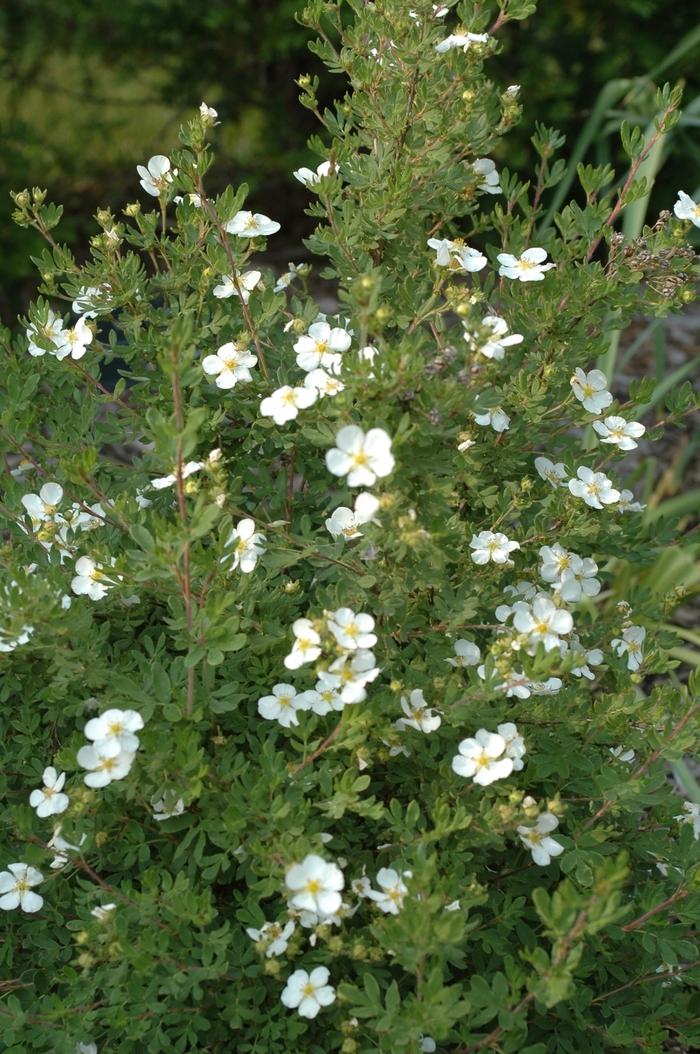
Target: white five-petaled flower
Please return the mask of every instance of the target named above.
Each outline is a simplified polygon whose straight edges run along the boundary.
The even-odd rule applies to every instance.
[[[350,487],[363,486],[372,486],[378,477],[388,476],[394,468],[395,461],[391,451],[391,439],[383,429],[374,428],[365,433],[359,426],[349,425],[340,429],[336,436],[336,446],[327,452],[325,458],[328,471],[337,476],[347,476],[347,482]]]
[[[151,157],[146,166],[137,165],[137,171],[140,177],[140,184],[147,193],[155,197],[159,197],[166,190],[173,180],[170,161],[168,157],[160,154]]]
[[[38,495],[34,494],[23,495],[21,500],[34,525],[53,519],[63,498],[63,489],[58,483],[48,482],[41,487]]]
[[[371,888],[367,890],[366,896],[373,901],[383,913],[397,915],[402,907],[408,890],[403,880],[404,877],[411,878],[411,871],[404,871],[401,876],[394,868],[382,868],[377,872],[376,880],[379,890]]]
[[[686,801],[683,804],[684,813],[674,816],[674,819],[679,822],[692,824],[693,830],[693,835],[695,840],[700,839],[700,804],[694,802]]]
[[[453,251],[455,248],[455,241],[448,239],[429,238],[427,242],[428,247],[434,249],[436,253],[436,258],[435,262],[437,266],[445,267],[450,266],[453,256]]]
[[[282,955],[287,949],[289,940],[296,927],[295,921],[291,920],[284,924],[265,921],[260,929],[246,928],[246,934],[257,944],[262,944],[267,958]]]
[[[465,245],[458,245],[453,249],[451,265],[453,269],[458,269],[463,270],[468,273],[475,273],[482,270],[487,265],[488,261],[486,256],[478,250]]]
[[[435,47],[435,51],[440,54],[447,52],[454,49],[460,49],[465,52],[475,43],[486,43],[489,39],[488,33],[478,34],[465,31],[461,31],[450,35],[440,42]]]
[[[465,639],[459,639],[454,642],[454,647],[455,657],[448,658],[444,661],[456,668],[460,668],[475,665],[480,662],[481,656],[479,647],[474,643]]]
[[[318,966],[309,973],[302,969],[296,970],[291,974],[281,995],[282,1004],[291,1009],[297,1009],[300,1016],[309,1019],[315,1018],[321,1009],[333,1003],[336,997],[335,989],[327,983],[330,975],[326,967]]]
[[[607,390],[607,379],[601,370],[593,369],[587,373],[580,368],[576,368],[574,374],[569,381],[574,394],[588,412],[595,414],[599,414],[611,404],[613,400],[612,394]]]
[[[569,567],[563,573],[559,581],[554,587],[562,599],[568,603],[576,602],[585,597],[595,597],[601,592],[601,583],[597,578],[598,566],[592,558],[581,558],[572,553],[572,561]]]
[[[581,498],[591,507],[598,509],[602,509],[604,505],[613,504],[619,500],[620,492],[614,488],[610,479],[601,472],[596,472],[584,466],[577,468],[576,478],[571,478],[568,482],[569,491],[573,496]]]
[[[321,179],[333,174],[330,161],[326,160],[317,166],[315,171],[307,167],[303,167],[293,171],[293,176],[306,187],[312,186],[318,183]]]
[[[617,637],[610,642],[614,651],[620,657],[627,655],[627,666],[630,671],[636,671],[643,663],[643,646],[646,634],[645,628],[637,625],[632,625],[623,630],[621,639]]]
[[[494,315],[487,315],[481,321],[479,326],[476,330],[470,331],[465,329],[465,339],[473,351],[491,359],[498,361],[503,360],[506,348],[521,343],[524,339],[522,334],[512,334],[508,335],[509,327],[505,319]]]
[[[569,647],[566,642],[562,642],[562,656],[569,650],[574,660],[574,664],[571,669],[571,674],[576,677],[583,677],[589,680],[595,680],[595,674],[590,667],[600,665],[603,660],[603,652],[599,649],[585,649],[575,638]]]
[[[340,693],[341,700],[345,704],[353,704],[361,702],[366,698],[366,686],[377,678],[380,672],[380,668],[376,666],[376,660],[374,654],[371,650],[361,648],[340,657],[331,664],[328,671],[324,671],[319,674],[319,683],[324,689],[332,689]]]
[[[306,710],[310,708],[310,704],[304,693],[298,694],[294,686],[284,683],[279,683],[272,688],[272,694],[259,699],[257,705],[258,712],[265,720],[275,720],[285,729],[299,724],[297,710]]]
[[[85,724],[84,735],[98,745],[110,740],[116,742],[120,749],[129,753],[133,753],[139,748],[139,740],[136,733],[144,728],[144,722],[140,713],[134,710],[123,710],[115,708],[110,708],[97,717],[91,719]]]
[[[271,417],[277,425],[282,425],[296,418],[300,409],[306,409],[315,403],[318,397],[318,390],[314,387],[292,387],[286,385],[274,391],[271,395],[263,399],[260,404],[260,416]]]
[[[538,552],[541,559],[540,574],[543,580],[548,583],[558,582],[566,571],[570,569],[575,558],[575,554],[565,549],[559,543],[555,543],[551,546],[542,546]]]
[[[294,641],[291,652],[284,658],[284,666],[288,669],[297,669],[304,664],[315,661],[321,654],[320,636],[310,619],[301,618],[294,621],[292,628]]]
[[[452,760],[452,768],[457,774],[466,778],[471,777],[476,785],[485,786],[499,779],[505,778],[511,774],[514,766],[513,759],[506,755],[506,742],[500,734],[489,732],[482,728],[477,731],[474,737],[466,738],[458,744],[458,753]]]
[[[76,573],[71,582],[71,589],[77,595],[87,595],[91,600],[96,601],[104,598],[109,590],[116,584],[114,580],[107,577],[101,565],[97,563],[88,557],[84,556],[76,560],[75,569]]]
[[[534,247],[525,250],[519,257],[506,253],[498,254],[497,259],[500,265],[499,270],[500,276],[525,282],[534,281],[540,281],[544,279],[545,272],[555,267],[553,262],[545,262],[547,258],[547,251],[539,247]]]
[[[344,887],[344,874],[335,863],[326,861],[316,854],[308,854],[302,862],[293,865],[286,871],[285,882],[290,895],[289,902],[291,906],[300,910],[314,912],[320,917],[333,915],[339,911],[342,901],[341,892]]]
[[[228,342],[220,347],[215,354],[206,356],[202,361],[202,367],[209,376],[215,377],[216,386],[222,389],[232,389],[238,381],[248,381],[252,379],[250,368],[257,363],[257,356],[250,352],[244,345],[233,342]]]
[[[617,507],[617,511],[624,513],[642,512],[647,506],[634,500],[634,495],[632,491],[628,489],[622,489],[620,493],[619,501]]]
[[[327,614],[327,626],[341,647],[348,650],[370,649],[377,643],[377,638],[373,631],[375,623],[373,617],[366,613],[357,613],[347,607],[343,607]]]
[[[62,792],[66,777],[65,773],[59,773],[53,766],[49,766],[44,769],[42,779],[44,784],[40,789],[36,789],[31,792],[29,800],[32,807],[36,809],[37,816],[41,818],[62,813],[69,807],[69,796]]]
[[[509,429],[510,425],[510,419],[501,407],[495,407],[481,412],[473,412],[474,421],[478,425],[484,427],[489,426],[499,434]]]
[[[218,116],[217,110],[210,106],[208,106],[204,101],[200,104],[199,111],[201,120],[207,124],[213,124]]]
[[[601,421],[593,421],[593,427],[600,437],[603,443],[613,444],[623,451],[627,451],[637,448],[636,440],[645,434],[645,426],[638,422],[626,420],[619,416],[610,416]]]
[[[538,818],[534,827],[518,826],[517,831],[524,846],[531,851],[533,862],[540,866],[547,866],[553,857],[560,855],[565,848],[549,835],[558,827],[559,822],[556,816],[550,812],[544,812]]]
[[[331,375],[321,368],[317,368],[308,372],[304,379],[304,386],[316,389],[320,398],[329,397],[334,397],[344,390],[345,386],[339,378]]]
[[[83,316],[78,319],[73,327],[61,330],[56,340],[56,348],[55,355],[57,359],[62,360],[69,356],[76,361],[85,355],[86,349],[93,339],[93,333],[86,321],[87,316]]]
[[[0,872],[0,909],[6,911],[18,908],[27,913],[37,912],[43,906],[43,899],[39,894],[32,892],[32,887],[36,886],[42,882],[44,877],[41,872],[29,865],[21,863],[8,864],[8,870]]]
[[[502,532],[481,531],[478,535],[474,534],[469,544],[472,550],[471,557],[472,561],[479,565],[483,565],[491,561],[496,564],[503,564],[510,563],[510,553],[520,548],[520,544],[516,541],[509,540]]]
[[[225,299],[239,295],[243,302],[247,304],[251,293],[257,286],[263,276],[259,270],[250,270],[236,276],[236,280],[229,274],[222,276],[221,282],[214,287],[213,292],[214,296],[219,299]]]
[[[164,477],[158,478],[151,481],[151,486],[155,489],[159,490],[173,486],[177,480],[177,472],[176,469],[172,473]],[[204,462],[194,461],[189,461],[182,466],[181,471],[181,478],[184,480],[194,473],[200,471],[204,466]]]
[[[373,520],[375,514],[379,508],[379,501],[369,491],[358,494],[355,500],[353,509],[343,506],[337,508],[325,522],[326,529],[335,537],[341,536],[350,539],[362,536],[359,527]]]
[[[441,717],[439,712],[427,706],[422,689],[415,689],[410,692],[410,698],[402,696],[400,700],[402,710],[404,715],[395,722],[395,727],[401,731],[408,727],[427,734],[439,728],[441,724]]]
[[[153,795],[150,800],[151,807],[153,811],[152,814],[154,821],[161,822],[180,815],[185,811],[185,804],[183,799],[175,796],[177,792],[171,789],[160,792]]]
[[[683,191],[679,191],[677,200],[674,206],[674,212],[677,217],[683,220],[688,220],[697,227],[700,227],[700,204],[696,203],[692,197]]]
[[[225,224],[225,230],[229,233],[244,238],[266,237],[280,230],[280,223],[271,219],[264,215],[241,210],[234,217]]]
[[[536,470],[542,479],[546,480],[552,487],[559,488],[562,484],[566,487],[566,478],[567,474],[566,469],[563,463],[554,463],[549,459],[543,456],[538,456],[534,462]]]
[[[56,348],[60,342],[63,328],[63,320],[49,308],[45,324],[40,326],[33,322],[26,330],[29,354],[35,357],[44,356],[48,351],[51,355],[56,355]],[[52,345],[49,349],[45,348],[37,340]]]
[[[518,605],[513,621],[515,628],[521,633],[527,634],[531,645],[535,646],[540,642],[544,645],[545,651],[549,651],[561,644],[560,637],[569,634],[573,628],[573,619],[569,612],[559,608],[552,601],[545,597],[538,597],[530,604]]]
[[[134,753],[122,750],[118,738],[111,738],[98,741],[93,744],[81,747],[77,753],[78,764],[83,768],[89,770],[84,779],[86,785],[93,788],[103,788],[113,781],[121,780],[129,774],[134,758]]]
[[[253,571],[259,559],[266,551],[264,533],[255,531],[255,521],[250,518],[243,518],[235,528],[226,543],[226,547],[233,546],[232,556],[233,560],[232,569],[240,568],[242,573],[249,573]]]
[[[488,158],[479,158],[473,162],[471,166],[474,172],[482,178],[482,182],[478,185],[477,189],[485,193],[496,194],[501,194],[500,177],[494,161]]]
[[[341,327],[332,327],[325,321],[313,323],[309,328],[307,334],[300,336],[293,346],[296,354],[297,365],[307,373],[320,367],[338,373],[343,352],[347,351],[351,344],[351,334]]]

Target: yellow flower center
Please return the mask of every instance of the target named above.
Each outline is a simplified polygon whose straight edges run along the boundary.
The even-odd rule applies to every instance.
[[[292,702],[292,697],[287,695],[283,695],[278,697],[278,702],[280,706],[285,708],[291,706]]]
[[[307,883],[306,887],[306,891],[312,894],[315,894],[319,892],[321,888],[320,882],[316,879],[310,879]]]
[[[585,397],[589,398],[595,394],[595,390],[589,383],[584,383],[581,387]]]
[[[89,576],[91,580],[96,582],[101,580],[105,576],[99,569],[95,568],[90,572]]]
[[[29,887],[25,881],[21,880],[17,880],[16,888],[19,893],[25,892]]]
[[[368,459],[367,454],[363,451],[359,451],[352,456],[352,460],[354,465],[359,466],[363,466],[368,463]]]
[[[302,994],[306,997],[310,997],[314,996],[315,992],[315,988],[313,984],[309,981],[303,986],[302,990]]]
[[[295,405],[295,397],[294,393],[291,389],[289,392],[285,393],[282,397],[283,402],[289,405]]]
[[[482,768],[488,766],[491,760],[486,752],[482,751],[474,760],[477,768]]]

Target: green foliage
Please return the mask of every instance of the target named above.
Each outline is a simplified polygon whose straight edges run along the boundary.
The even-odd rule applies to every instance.
[[[567,479],[588,466],[624,486],[616,447],[598,443],[590,422],[611,412],[644,422],[653,440],[697,406],[689,384],[642,382],[605,414],[589,414],[571,388],[575,369],[591,370],[608,338],[640,313],[661,317],[691,301],[697,270],[685,222],[665,214],[627,240],[615,230],[655,176],[638,170],[678,115],[677,89],[662,89],[659,125],[645,138],[625,129],[628,172],[576,160],[583,195],[556,211],[540,242],[555,265],[536,283],[500,276],[498,255],[531,249],[555,187],[567,178],[557,130],[535,125],[531,178],[500,172],[501,195],[488,195],[473,161],[506,153],[522,111],[516,96],[490,79],[503,25],[530,14],[531,3],[461,3],[458,17],[487,41],[441,53],[434,49],[458,25],[434,19],[431,1],[367,3],[311,2],[301,18],[328,70],[343,75],[342,96],[330,107],[319,101],[316,78],[300,78],[301,102],[321,126],[310,148],[333,167],[311,187],[309,248],[340,300],[335,325],[353,336],[339,373],[344,386],[281,426],[260,407],[274,390],[304,383],[292,346],[318,317],[303,270],[277,290],[263,237],[240,238],[225,229],[243,208],[276,212],[244,186],[209,192],[211,119],[186,122],[158,197],[115,211],[101,208],[84,265],[61,243],[61,212],[40,188],[14,193],[15,221],[42,239],[39,292],[16,334],[1,332],[0,445],[7,463],[1,609],[0,789],[4,802],[0,871],[18,860],[42,871],[40,911],[3,911],[0,1051],[73,1054],[79,1041],[112,1052],[206,1051],[418,1054],[427,1035],[448,1051],[556,1052],[691,1049],[700,1043],[697,1009],[698,842],[666,770],[696,748],[700,722],[697,675],[675,680],[680,639],[668,621],[693,575],[677,550],[679,516],[591,507],[566,486],[551,486],[534,467],[538,455],[562,463]],[[556,544],[597,562],[602,591],[568,602],[552,590],[557,612],[571,611],[583,651],[603,653],[589,676],[577,676],[575,640],[554,648],[495,611],[515,600],[506,587],[540,582],[541,547]],[[262,717],[257,704],[280,682],[307,692],[346,653],[327,617],[344,606],[373,616],[379,674],[361,699],[326,713],[306,708],[288,728]],[[352,507],[357,491],[325,466],[341,427],[385,430],[396,462],[370,486],[380,505],[357,539],[329,533],[324,522],[339,506]],[[338,864],[346,877],[340,919],[300,919],[279,956],[245,931],[290,919],[285,875],[311,853]],[[102,788],[84,785],[84,723],[111,708],[138,711],[145,723],[127,773]],[[525,742],[524,765],[485,787],[461,776],[450,766],[462,740],[512,721]],[[309,1022],[279,1001],[291,973],[327,966],[336,999]],[[202,369],[204,358],[232,342],[256,356],[249,377],[224,390]],[[68,809],[41,819],[27,801],[49,764],[67,773]],[[556,819],[559,853],[539,867],[520,835],[545,815]],[[319,630],[321,655],[296,669],[286,665],[295,620],[306,618]],[[76,299],[92,336],[81,356],[64,352],[55,328]],[[482,531],[503,532],[519,544],[508,563],[474,561],[470,541]],[[442,720],[428,734],[409,724],[401,702],[419,689]],[[365,894],[383,868],[404,877],[396,914]],[[481,352],[494,313],[524,338],[499,357]],[[241,568],[247,519],[265,536],[255,568]],[[450,665],[458,638],[478,643],[483,667]],[[39,514],[21,499],[52,481],[64,494]],[[637,626],[646,630],[641,664],[613,643]],[[454,251],[478,248],[489,264],[472,272],[455,265]],[[511,421],[499,434],[474,417],[501,408]],[[452,240],[448,266],[438,264],[428,238]],[[98,564],[85,596],[78,561],[84,556]],[[237,294],[221,299],[212,292],[227,274]],[[244,275],[255,267],[261,279],[242,297]],[[60,821],[63,857],[47,844]]]

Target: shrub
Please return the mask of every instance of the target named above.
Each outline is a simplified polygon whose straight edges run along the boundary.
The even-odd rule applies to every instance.
[[[501,24],[529,13],[529,2],[461,5],[462,29],[426,1],[353,4],[349,21],[340,4],[312,0],[302,18],[318,35],[313,50],[349,87],[334,109],[318,110],[313,76],[301,79],[301,100],[321,121],[320,171],[300,170],[319,222],[309,243],[338,298],[338,314],[320,316],[303,267],[274,277],[261,254],[279,228],[241,188],[208,197],[215,113],[206,107],[182,128],[180,149],[138,168],[144,197],[117,216],[101,210],[89,262],[81,267],[53,238],[61,213],[37,188],[15,194],[16,220],[45,236],[40,293],[16,339],[5,334],[1,436],[8,470],[0,648],[3,652],[2,781],[7,801],[0,884],[3,1051],[411,1051],[660,1051],[698,1043],[695,956],[698,812],[675,796],[663,763],[694,748],[698,731],[697,683],[671,682],[673,634],[658,627],[680,598],[638,585],[623,598],[611,588],[617,566],[649,567],[677,538],[672,521],[647,521],[618,467],[624,452],[661,435],[661,425],[681,422],[694,403],[684,387],[668,393],[662,421],[649,420],[655,387],[644,379],[619,401],[595,364],[606,335],[641,311],[661,316],[692,299],[693,257],[685,238],[699,211],[686,197],[628,245],[614,230],[620,213],[646,191],[638,169],[678,116],[679,90],[665,86],[658,95],[663,116],[648,142],[625,129],[629,173],[580,167],[585,205],[568,204],[543,235],[537,225],[548,192],[564,174],[556,131],[535,126],[533,180],[523,183],[488,158],[521,113],[516,89],[497,87],[486,76]]]

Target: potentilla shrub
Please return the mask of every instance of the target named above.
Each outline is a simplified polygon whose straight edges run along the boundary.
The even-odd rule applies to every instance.
[[[660,90],[658,126],[647,136],[625,129],[630,172],[580,166],[577,198],[544,228],[546,196],[564,171],[557,132],[535,125],[532,178],[524,184],[491,156],[522,113],[517,88],[487,79],[500,25],[529,13],[532,3],[433,5],[425,0],[309,4],[302,20],[318,34],[313,50],[344,83],[335,109],[319,112],[313,76],[301,79],[301,98],[323,125],[316,167],[297,170],[318,223],[307,244],[338,304],[322,313],[308,287],[308,262],[274,275],[265,251],[282,237],[275,201],[248,200],[245,186],[212,199],[206,189],[218,114],[205,104],[182,129],[180,146],[140,164],[121,216],[100,211],[88,261],[79,265],[58,242],[60,213],[39,189],[15,194],[16,220],[46,236],[39,296],[14,336],[4,335],[1,438],[5,459],[2,619],[1,1050],[18,1052],[444,1052],[663,1051],[697,1047],[698,806],[677,796],[665,763],[697,747],[700,711],[693,687],[669,676],[674,635],[659,628],[680,598],[652,591],[639,571],[677,541],[672,522],[646,519],[638,483],[620,466],[627,454],[688,414],[693,395],[681,387],[649,413],[654,385],[644,378],[617,399],[598,363],[611,334],[641,312],[661,316],[692,299],[693,256],[686,239],[700,206],[669,188],[669,210],[630,243],[616,231],[620,215],[645,193],[644,159],[678,118],[679,91]]]

